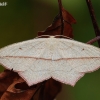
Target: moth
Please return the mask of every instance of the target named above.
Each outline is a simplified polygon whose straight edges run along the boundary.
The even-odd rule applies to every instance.
[[[83,77],[85,73],[93,72],[93,71],[97,70],[100,66],[100,49],[94,46],[76,41],[74,40],[62,38],[55,38],[55,36],[51,36],[48,38],[37,38],[30,40],[17,43],[10,45],[0,49],[0,64],[4,66],[7,69],[12,70],[18,73],[26,82],[29,86],[33,85],[48,79],[52,78],[63,83],[68,84],[74,86],[77,81],[82,77]]]

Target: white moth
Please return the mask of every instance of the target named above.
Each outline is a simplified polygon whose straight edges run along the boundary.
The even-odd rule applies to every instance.
[[[5,48],[0,49],[0,64],[4,66],[6,68],[10,70],[12,70],[16,72],[26,81],[29,86],[33,85],[48,79],[52,78],[63,83],[68,84],[74,86],[77,81],[82,77],[83,77],[85,73],[90,72],[91,72],[98,69],[100,66],[100,49],[96,47],[86,44],[72,40],[68,39],[58,38],[50,37],[52,38],[39,38],[22,42],[13,44],[9,46],[3,47]]]

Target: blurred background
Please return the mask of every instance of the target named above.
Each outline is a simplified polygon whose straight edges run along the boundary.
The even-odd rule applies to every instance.
[[[22,41],[34,38],[37,34],[38,31],[43,31],[47,26],[51,24],[54,18],[58,13],[58,4],[57,0],[5,0],[0,0],[0,2],[6,2],[9,4],[6,6],[0,6],[0,48],[13,43]],[[74,87],[67,85],[63,85],[63,87],[62,92],[58,95],[56,99],[59,100],[100,100],[100,69],[92,73],[87,74],[76,83],[75,87]],[[72,16],[76,19],[77,23],[73,25],[73,29],[74,39],[82,42],[86,42],[91,39],[95,37],[94,31],[90,17],[88,10],[87,5],[85,0],[62,0],[64,8],[71,13]],[[100,15],[99,11],[100,7],[100,1],[98,0],[92,0],[93,5],[98,23],[100,27]],[[0,67],[0,71],[3,71],[3,67],[1,65]]]

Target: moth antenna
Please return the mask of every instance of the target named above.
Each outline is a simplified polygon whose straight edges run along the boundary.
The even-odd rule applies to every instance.
[[[64,38],[73,40],[73,39],[67,36],[61,35],[55,35],[55,37],[59,36]]]
[[[46,37],[50,37],[52,35],[40,35],[42,36],[38,36],[33,39],[35,39],[40,38],[44,36]]]
[[[62,35],[40,35],[42,36],[38,36],[33,39],[35,39],[43,37],[47,37],[52,38],[60,37],[73,40],[72,38]]]

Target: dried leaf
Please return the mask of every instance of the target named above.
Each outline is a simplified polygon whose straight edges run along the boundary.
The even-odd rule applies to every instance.
[[[0,73],[0,98],[2,95],[7,89],[10,85],[11,84],[13,83],[15,76],[16,78],[17,73],[11,72],[13,71],[5,70],[4,72]]]
[[[48,27],[45,31],[38,32],[38,36],[45,35],[60,35],[61,33],[61,29],[62,23],[61,22],[60,15],[57,15],[54,20],[52,24],[49,26]],[[76,20],[65,10],[62,6],[62,13],[63,17],[64,25],[63,35],[66,36],[73,38],[71,37],[73,37],[72,30],[73,32],[71,24],[76,23]]]
[[[35,91],[32,89],[28,89],[28,90],[23,92],[17,93],[15,93],[7,91],[4,93],[0,100],[30,100],[31,99],[33,94],[34,94]]]
[[[41,84],[34,85],[30,87],[28,86],[24,80],[20,77],[19,76],[18,74],[12,71],[6,70],[0,74],[0,97],[1,99],[0,100],[30,100],[35,92],[36,92],[37,89]]]

